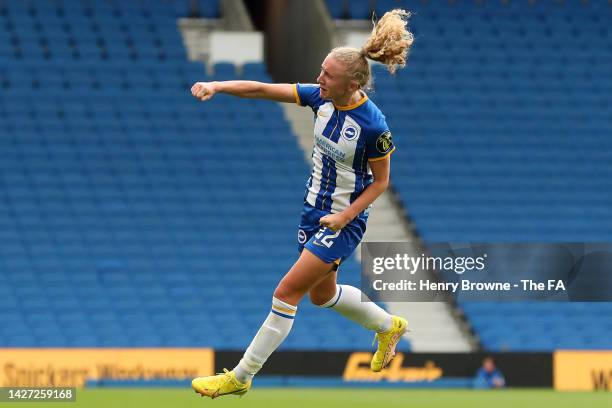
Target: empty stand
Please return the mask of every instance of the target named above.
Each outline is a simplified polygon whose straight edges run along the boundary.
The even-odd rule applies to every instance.
[[[393,157],[392,184],[399,194],[420,236],[427,242],[609,242],[612,237],[612,189],[608,188],[612,173],[612,122],[609,115],[612,104],[612,38],[610,28],[612,5],[609,1],[459,1],[453,2],[377,1],[368,4],[378,15],[398,5],[414,12],[410,25],[416,39],[407,68],[392,77],[377,65],[373,98],[386,115],[398,148]],[[460,304],[487,350],[550,350],[558,348],[612,348],[612,328],[604,317],[611,314],[607,304],[524,304]],[[327,1],[332,17],[347,18],[362,14],[363,1]]]
[[[203,64],[188,62],[175,19],[189,14],[189,1],[90,1],[62,0],[47,2],[13,0],[0,2],[0,178],[2,198],[0,202],[0,317],[6,323],[0,331],[0,346],[39,347],[70,346],[177,346],[245,349],[268,312],[274,287],[297,257],[296,235],[308,168],[278,104],[218,96],[210,103],[197,102],[188,91],[196,80],[207,80]],[[372,334],[334,314],[303,303],[294,330],[282,347],[293,349],[346,349],[369,346]],[[241,68],[245,78],[270,81],[264,64],[250,63]],[[342,281],[358,285],[359,270],[354,260],[342,267]],[[239,71],[233,65],[216,64],[213,78],[234,79]],[[217,17],[218,1],[199,1],[201,16]]]

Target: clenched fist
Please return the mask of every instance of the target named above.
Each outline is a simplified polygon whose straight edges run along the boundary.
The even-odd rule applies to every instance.
[[[210,100],[216,92],[215,88],[214,83],[210,82],[197,82],[192,86],[191,91],[192,95],[202,101]]]
[[[345,227],[351,220],[345,213],[341,212],[339,213],[329,214],[322,217],[319,220],[320,225],[328,228],[334,231],[338,231]]]

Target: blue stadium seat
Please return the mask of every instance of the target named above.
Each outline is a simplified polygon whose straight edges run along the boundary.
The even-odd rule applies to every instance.
[[[11,211],[0,211],[0,239],[5,243],[0,293],[0,310],[16,330],[0,334],[0,346],[207,346],[243,350],[266,314],[275,282],[295,257],[295,197],[300,197],[307,169],[287,123],[277,119],[283,111],[273,104],[220,97],[214,104],[198,104],[188,96],[192,82],[207,79],[203,64],[188,63],[175,17],[190,15],[188,1],[88,2],[85,8],[71,3],[6,1],[8,23],[0,26],[0,127],[4,157],[0,162]],[[485,8],[466,1],[455,7],[429,2],[410,20],[417,39],[406,69],[391,77],[377,67],[375,99],[384,109],[399,149],[394,157],[393,184],[425,241],[454,240],[610,240],[611,222],[607,186],[600,178],[609,178],[610,125],[610,50],[609,9],[598,4],[554,6],[513,2],[486,2]],[[551,350],[559,347],[610,348],[611,323],[600,318],[611,312],[602,305],[493,305],[461,304],[487,350]],[[282,345],[287,349],[324,348],[350,349],[367,347],[371,335],[339,317],[306,304],[299,310],[304,322]],[[224,326],[216,339],[208,335],[217,324],[191,324],[202,308],[225,314],[231,286],[241,296],[235,324]],[[327,2],[333,17],[369,19],[372,6],[379,14],[402,1],[350,0],[346,16],[341,1]],[[261,175],[280,169],[283,174],[265,180],[274,190],[278,227],[268,226],[269,192],[252,186],[261,184]],[[242,77],[263,80],[269,78],[263,64],[244,64]],[[219,17],[219,1],[199,1],[201,17]],[[351,260],[342,268],[348,284],[358,285],[358,264]],[[234,79],[237,67],[217,63],[214,79]],[[316,326],[334,334],[334,345],[313,333]],[[492,11],[504,16],[486,24]],[[582,335],[573,337],[569,329],[578,327]],[[262,139],[276,146],[272,155]],[[269,248],[274,246],[277,259],[269,258]],[[264,111],[276,113],[256,121]],[[68,323],[59,311],[75,318]],[[537,19],[546,10],[546,24]],[[222,126],[210,119],[224,118]]]
[[[266,69],[265,64],[259,63],[245,63],[242,67],[242,77],[246,79],[255,80],[266,82],[271,82],[271,79]],[[246,111],[250,111],[250,109]]]
[[[374,67],[376,92],[372,96],[387,115],[398,149],[394,156],[393,184],[424,241],[526,242],[610,240],[610,218],[603,215],[608,190],[601,187],[611,166],[598,152],[612,150],[611,139],[603,140],[598,136],[602,130],[612,131],[610,122],[603,115],[610,103],[610,94],[603,98],[596,96],[598,87],[608,90],[607,74],[588,61],[607,61],[610,40],[602,20],[589,15],[588,9],[600,2],[561,4],[492,1],[480,4],[468,0],[452,6],[428,4],[420,6],[409,23],[417,39],[406,68],[392,78],[379,67]],[[597,304],[584,304],[589,312],[568,321],[567,314],[574,313],[570,303],[508,305],[500,303],[481,305],[466,303],[460,305],[487,350],[550,350],[561,348],[611,347],[610,339],[610,327],[588,321],[587,313],[593,315]],[[378,15],[396,1],[376,1]],[[517,324],[533,314],[544,317],[530,324]],[[584,337],[570,334],[568,328],[576,333],[591,328],[596,332]],[[563,42],[598,44],[591,46],[563,47]],[[520,38],[525,47],[511,47],[512,38]],[[529,336],[543,328],[538,337]],[[491,13],[501,16],[491,21]],[[578,136],[581,146],[573,145]],[[603,6],[603,14],[612,10]],[[576,117],[589,118],[587,123]]]
[[[369,19],[372,15],[372,10],[370,0],[349,0],[348,17],[351,19]]]
[[[218,62],[214,64],[213,70],[214,72],[213,77],[217,80],[228,80],[236,78],[236,70],[235,66],[231,63],[222,62]]]
[[[346,17],[346,12],[345,8],[346,0],[326,0],[326,4],[329,12],[332,18],[337,19],[341,19]]]

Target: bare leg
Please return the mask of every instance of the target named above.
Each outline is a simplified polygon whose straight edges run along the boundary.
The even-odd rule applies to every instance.
[[[311,302],[316,305],[319,306],[327,302],[335,296],[337,291],[337,272],[334,267],[334,270],[328,272],[316,285],[312,287],[309,293]]]
[[[274,293],[271,311],[249,346],[240,362],[234,369],[236,377],[241,383],[248,383],[252,378],[262,367],[265,362],[287,336],[292,326],[298,303],[309,290],[326,277],[327,272],[331,270],[331,264],[326,263],[305,249],[296,262],[279,283]]]
[[[292,305],[297,305],[306,293],[323,281],[328,279],[328,274],[333,264],[326,263],[306,249],[304,249],[296,262],[282,279],[274,292],[274,297]]]

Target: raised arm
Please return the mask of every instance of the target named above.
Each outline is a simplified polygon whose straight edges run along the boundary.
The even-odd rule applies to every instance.
[[[209,100],[217,93],[224,93],[240,97],[247,98],[267,99],[280,102],[295,103],[296,99],[294,95],[294,85],[290,84],[271,84],[254,81],[232,80],[234,81],[204,82],[197,82],[192,86],[191,91],[193,96],[203,101]]]

